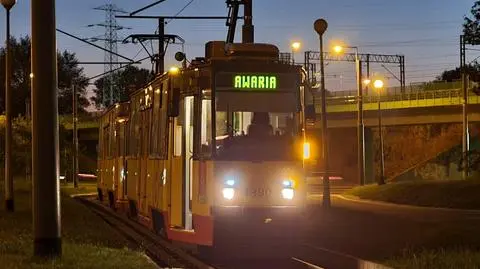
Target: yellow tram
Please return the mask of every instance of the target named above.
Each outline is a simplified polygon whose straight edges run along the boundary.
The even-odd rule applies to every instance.
[[[217,239],[215,234],[227,224],[238,233],[243,232],[238,227],[248,226],[252,230],[269,230],[270,225],[281,225],[297,221],[304,208],[306,200],[306,189],[304,167],[306,159],[313,159],[310,141],[306,141],[305,126],[305,94],[302,85],[302,73],[299,66],[279,62],[279,52],[276,46],[265,44],[228,44],[218,41],[207,42],[205,57],[192,60],[189,66],[181,69],[173,68],[168,72],[157,76],[152,82],[132,94],[129,102],[118,104],[105,112],[100,121],[100,131],[98,170],[98,198],[109,202],[112,207],[127,212],[129,216],[136,219],[172,240],[203,246],[213,246]]]

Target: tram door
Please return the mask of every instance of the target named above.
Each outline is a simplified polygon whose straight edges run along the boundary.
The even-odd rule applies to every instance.
[[[172,166],[173,168],[171,175],[171,202],[170,213],[172,226],[182,228],[189,231],[193,228],[192,223],[191,202],[192,192],[192,176],[193,154],[193,148],[194,96],[186,96],[180,103],[180,115],[176,118],[173,133],[174,139],[174,153]]]
[[[194,96],[185,97],[185,116],[184,141],[185,149],[183,181],[184,185],[183,193],[184,203],[184,210],[185,230],[193,230],[192,219],[192,209],[191,205],[192,201],[193,175],[192,171],[193,169],[193,160],[194,138],[194,129],[195,129],[193,125],[194,121]]]

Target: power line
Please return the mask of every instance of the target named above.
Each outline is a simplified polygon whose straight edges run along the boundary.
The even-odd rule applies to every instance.
[[[190,0],[186,5],[177,12],[174,16],[175,17],[179,16],[184,10],[194,2],[194,0]],[[166,23],[166,24],[170,23],[173,19],[172,17],[171,19],[169,19]]]

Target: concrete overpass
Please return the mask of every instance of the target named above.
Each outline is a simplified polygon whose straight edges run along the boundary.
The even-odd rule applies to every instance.
[[[77,123],[79,141],[98,141],[98,129],[99,127],[97,118],[89,117],[84,119],[80,118],[78,124]],[[71,131],[73,130],[72,115],[61,115],[59,118],[59,122],[66,130]]]
[[[399,125],[413,125],[443,123],[462,123],[462,109],[463,99],[460,88],[451,90],[431,91],[381,96],[382,124],[386,126]],[[329,128],[338,128],[353,127],[357,126],[357,115],[358,111],[357,96],[336,96],[328,98],[327,102],[328,124]],[[366,96],[363,101],[364,103],[364,123],[366,127],[373,127],[378,125],[378,96]],[[480,96],[474,95],[470,95],[468,99],[468,115],[469,121],[474,122],[480,121]],[[317,115],[319,120],[321,113],[320,99],[317,95],[315,100]],[[321,123],[317,121],[315,125],[319,128]]]
[[[443,123],[458,123],[462,122],[462,108],[463,98],[460,89],[449,89],[448,90],[422,91],[404,93],[392,94],[381,96],[382,123],[386,126],[401,125],[413,125]],[[328,123],[329,128],[340,128],[353,127],[357,126],[357,113],[358,109],[357,96],[351,95],[346,95],[342,96],[338,94],[335,96],[328,97],[327,103]],[[372,95],[368,96],[364,96],[364,122],[366,127],[373,127],[377,125],[378,119],[378,96]],[[468,100],[469,106],[468,117],[471,122],[480,122],[480,96],[471,94]],[[80,134],[85,133],[95,133],[94,129],[98,129],[98,123],[96,119],[90,119],[86,120],[80,120],[78,126]],[[66,129],[72,129],[71,117],[65,116],[60,119]],[[320,95],[317,95],[315,100],[318,117],[320,120],[321,102]],[[320,122],[316,121],[316,127],[320,127]]]

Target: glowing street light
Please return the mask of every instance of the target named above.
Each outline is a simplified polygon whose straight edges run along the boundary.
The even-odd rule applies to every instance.
[[[299,42],[293,42],[291,46],[294,51],[298,51],[300,49],[301,45],[301,43]]]
[[[296,41],[291,44],[292,54],[292,61],[294,65],[295,63],[295,58],[294,60],[295,52],[298,52],[301,47],[301,43]]]
[[[169,73],[172,75],[177,75],[180,71],[181,70],[177,67],[174,66],[169,69]]]
[[[380,95],[380,90],[382,90],[384,86],[384,82],[381,80],[378,79],[374,81],[374,88],[378,90],[378,91]]]
[[[338,45],[337,45],[333,47],[334,51],[334,52],[338,54],[343,53],[344,48],[342,46]]]
[[[381,102],[381,93],[383,90],[384,86],[384,82],[380,79],[376,79],[373,83],[374,87],[377,91],[378,95],[378,127],[379,131],[380,153],[380,175],[378,183],[380,185],[384,185],[385,183],[384,170],[384,146],[382,130],[382,123]]]

